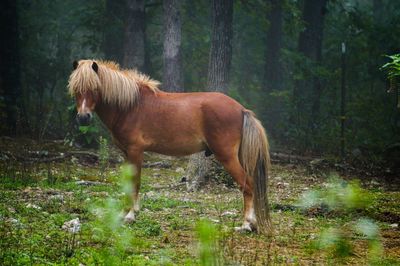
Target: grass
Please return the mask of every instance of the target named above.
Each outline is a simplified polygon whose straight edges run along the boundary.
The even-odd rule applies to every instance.
[[[233,265],[269,265],[349,264],[400,265],[400,231],[392,224],[398,222],[400,193],[383,189],[378,183],[375,187],[367,187],[372,199],[371,206],[361,211],[343,212],[325,212],[321,209],[281,208],[295,205],[303,192],[325,188],[328,181],[324,176],[315,176],[302,166],[274,165],[270,181],[271,201],[275,207],[272,216],[276,236],[269,238],[250,233],[237,233],[232,229],[241,223],[242,198],[238,189],[226,187],[213,181],[199,192],[187,192],[185,186],[180,183],[180,175],[174,170],[184,166],[185,160],[172,160],[172,166],[167,169],[147,168],[143,170],[142,206],[136,222],[130,225],[124,225],[119,218],[126,207],[120,184],[119,166],[108,166],[100,176],[101,165],[84,166],[78,159],[64,162],[33,165],[23,165],[18,163],[0,162],[0,265],[7,265],[214,265],[218,264]],[[380,231],[379,240],[382,244],[383,252],[378,261],[372,261],[368,254],[369,239],[351,229],[358,219],[366,216],[376,219]],[[332,227],[338,227],[346,236],[343,243],[336,241],[337,247],[345,247],[346,256],[340,258],[334,255],[331,249],[319,248],[321,234],[327,234]],[[76,235],[62,229],[64,223],[78,217],[81,223],[81,229]],[[77,185],[75,181],[82,179],[101,180],[105,184],[92,186]],[[147,155],[147,161],[171,160],[167,158]]]

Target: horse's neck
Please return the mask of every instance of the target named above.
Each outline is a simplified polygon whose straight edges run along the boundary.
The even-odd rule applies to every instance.
[[[153,104],[153,101],[157,99],[152,91],[148,90],[142,90],[140,96],[140,102],[138,102],[136,107],[133,108],[128,111],[124,111],[116,106],[102,102],[101,100],[96,106],[95,111],[99,117],[108,129],[114,133],[113,129],[125,119],[127,115],[136,115],[141,106],[147,102],[152,102],[149,104]]]
[[[104,103],[100,103],[96,105],[95,111],[100,119],[109,130],[112,131],[117,122],[120,117],[120,112],[118,108],[112,105]]]

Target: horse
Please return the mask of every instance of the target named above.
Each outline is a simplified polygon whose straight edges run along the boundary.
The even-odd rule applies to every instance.
[[[129,163],[134,165],[136,170],[132,178],[132,206],[124,218],[125,222],[134,222],[140,207],[139,200],[140,180],[143,152],[148,151],[173,156],[184,156],[201,152],[212,153],[234,179],[239,186],[243,195],[244,205],[243,224],[236,230],[255,231],[262,234],[271,234],[271,224],[267,194],[268,172],[270,165],[269,146],[264,128],[253,112],[245,108],[235,100],[224,94],[215,92],[171,93],[159,90],[160,83],[141,73],[136,70],[122,69],[115,62],[96,60],[82,60],[73,62],[73,70],[69,78],[68,86],[69,94],[76,99],[78,123],[89,124],[94,111],[110,132],[116,145],[121,149]]]

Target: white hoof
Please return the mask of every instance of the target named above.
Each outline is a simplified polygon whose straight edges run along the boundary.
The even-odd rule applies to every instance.
[[[250,224],[251,223],[246,222],[244,223],[243,224],[243,225],[239,227],[235,227],[235,231],[240,232],[252,232],[253,230]]]
[[[133,210],[130,210],[128,214],[124,217],[124,222],[130,224],[128,223],[132,223],[134,222],[136,218],[135,219],[135,214]]]

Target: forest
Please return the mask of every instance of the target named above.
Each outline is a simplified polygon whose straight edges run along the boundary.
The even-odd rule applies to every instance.
[[[197,0],[3,0],[0,4],[0,64],[0,265],[310,265],[362,264],[375,265],[400,265],[400,259],[400,48],[400,1],[386,0]],[[161,83],[156,90],[173,93],[218,92],[227,95],[255,114],[265,128],[270,146],[271,168],[267,169],[267,187],[273,233],[269,235],[234,230],[246,214],[246,193],[212,147],[190,156],[176,157],[146,151],[142,156],[141,209],[133,223],[127,224],[123,218],[132,203],[132,178],[138,175],[140,188],[140,169],[98,114],[91,123],[83,125],[77,122],[78,98],[70,95],[72,75],[85,59],[97,62],[94,72],[113,61],[122,69],[134,69]],[[182,124],[175,136],[187,131]],[[226,141],[234,133],[226,132]],[[168,126],[159,131],[169,132]]]

